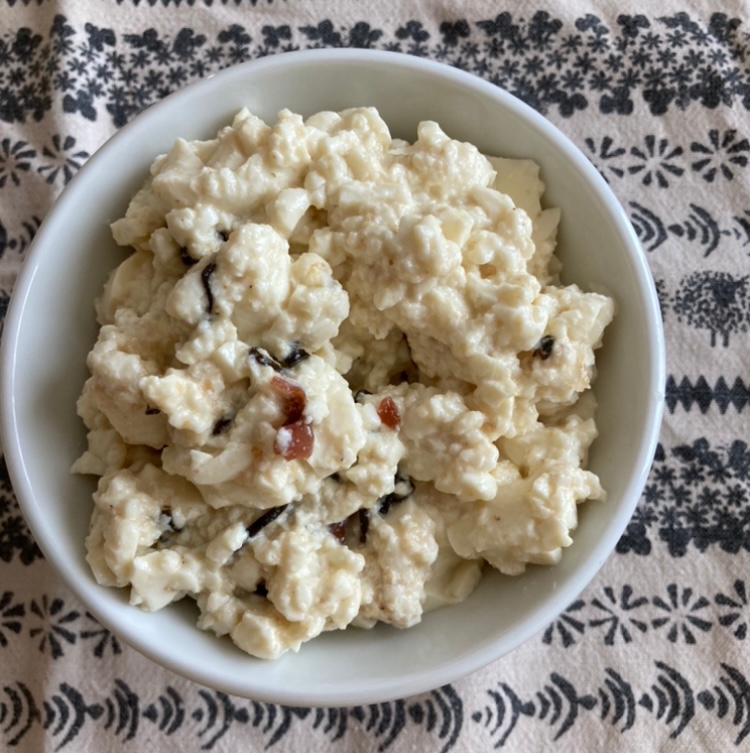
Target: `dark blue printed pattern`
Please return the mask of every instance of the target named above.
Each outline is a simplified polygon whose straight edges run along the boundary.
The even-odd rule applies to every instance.
[[[5,254],[7,250],[14,251],[19,255],[22,256],[30,245],[37,230],[41,224],[41,220],[37,215],[32,215],[26,220],[22,220],[18,231],[13,235],[9,234],[1,218],[0,221],[0,260]],[[9,301],[9,295],[10,291],[0,290],[0,327],[2,326]]]
[[[730,385],[723,376],[718,378],[712,387],[702,375],[693,382],[685,376],[678,383],[675,377],[671,374],[667,379],[665,395],[666,406],[670,413],[674,413],[680,408],[690,413],[694,406],[703,414],[707,413],[714,405],[723,416],[731,408],[738,413],[744,410],[750,403],[750,379],[748,385],[738,376]]]
[[[83,29],[73,27],[63,15],[56,16],[47,36],[22,27],[0,40],[0,120],[10,123],[41,119],[59,97],[65,111],[94,121],[103,116],[121,126],[154,101],[194,80],[231,65],[276,52],[315,47],[371,47],[431,57],[477,74],[506,89],[544,113],[555,111],[565,118],[593,106],[605,115],[629,115],[640,101],[656,116],[697,103],[709,108],[737,105],[750,110],[750,79],[743,63],[748,53],[748,37],[740,29],[740,19],[715,12],[706,23],[683,13],[653,19],[623,14],[610,26],[593,14],[578,18],[572,25],[539,10],[529,17],[504,12],[491,19],[442,23],[436,36],[415,19],[392,29],[377,28],[362,20],[344,28],[324,19],[314,26],[266,25],[257,36],[238,23],[210,36],[187,26],[171,37],[151,29],[118,37],[114,30],[86,23]],[[622,170],[649,184],[665,185],[684,174],[683,162],[706,181],[731,180],[747,162],[748,141],[740,134],[716,131],[685,149],[651,136],[622,152],[617,144],[610,144],[601,159],[627,158],[629,164],[622,168],[613,163],[610,175]]]
[[[717,179],[733,181],[741,169],[747,167],[750,144],[746,138],[741,138],[734,128],[721,132],[716,129],[709,129],[705,141],[690,141],[689,150],[683,145],[670,143],[667,138],[658,138],[653,134],[648,134],[638,143],[628,146],[617,143],[608,135],[598,141],[587,137],[583,143],[607,181],[633,176],[644,186],[655,185],[663,189],[679,183],[681,178],[698,176],[707,183],[712,183]]]
[[[14,496],[4,457],[0,459],[0,558],[2,562],[8,563],[16,559],[25,565],[31,564],[42,555],[29,530]],[[4,305],[7,309],[7,298]]]
[[[675,644],[695,644],[709,634],[722,634],[727,639],[742,642],[748,638],[750,578],[735,578],[730,587],[699,595],[690,585],[673,582],[661,589],[650,589],[644,584],[637,587],[627,584],[617,588],[610,586],[587,590],[585,597],[577,598],[542,634],[541,643],[566,648],[578,643],[586,636],[587,645],[615,646],[639,641],[645,636]],[[0,649],[10,646],[16,638],[29,638],[38,653],[54,660],[69,655],[86,654],[107,661],[123,652],[121,642],[88,612],[67,605],[62,598],[45,595],[24,601],[12,591],[0,592]]]
[[[672,310],[677,316],[678,321],[685,322],[693,328],[699,330],[705,330],[709,333],[711,346],[721,345],[728,347],[730,338],[747,332],[750,321],[750,297],[748,297],[748,276],[735,276],[730,273],[710,271],[696,271],[681,280],[679,288],[670,300]]]
[[[187,698],[169,684],[149,698],[137,693],[123,679],[114,679],[112,690],[90,701],[79,690],[64,682],[51,692],[50,702],[38,700],[23,682],[4,686],[0,695],[0,717],[9,746],[19,745],[34,725],[41,725],[55,742],[55,750],[75,750],[74,742],[84,725],[99,724],[122,744],[152,737],[155,730],[167,737],[180,730],[181,736],[192,735],[195,746],[207,751],[214,749],[227,734],[237,734],[239,730],[261,742],[263,748],[268,749],[282,742],[293,727],[304,725],[322,734],[331,744],[343,739],[346,733],[359,727],[367,730],[377,742],[379,751],[390,750],[408,725],[422,727],[432,741],[431,750],[444,753],[453,748],[465,724],[463,702],[453,686],[447,685],[417,699],[405,700],[345,708],[315,709],[291,707],[232,698],[224,693],[196,687]]]
[[[691,202],[681,211],[676,208],[669,224],[650,209],[635,201],[631,201],[627,203],[631,211],[630,218],[643,246],[647,251],[652,252],[661,246],[671,237],[678,240],[682,246],[696,246],[704,258],[710,256],[725,238],[744,247],[750,244],[750,209],[746,209],[741,213],[734,216],[724,225],[705,208]]]
[[[701,553],[715,547],[732,554],[750,551],[750,450],[744,440],[738,438],[726,446],[713,446],[703,437],[688,445],[675,446],[669,452],[660,444],[639,505],[617,547],[619,553],[649,554],[655,541],[663,541],[672,557],[683,557],[690,547]]]
[[[488,701],[484,709],[473,713],[471,719],[489,731],[496,749],[503,749],[524,717],[548,722],[551,729],[550,737],[556,742],[570,730],[586,712],[590,712],[624,734],[633,728],[643,715],[651,714],[668,727],[670,739],[679,738],[687,727],[705,713],[716,714],[720,719],[729,714],[736,733],[734,744],[740,746],[750,732],[750,715],[747,704],[750,699],[750,683],[740,670],[725,663],[720,664],[720,674],[709,688],[697,691],[678,669],[662,661],[654,661],[654,676],[642,679],[643,685],[651,680],[651,684],[642,690],[613,668],[604,667],[601,685],[582,694],[572,682],[555,672],[550,674],[548,683],[527,700],[522,699],[507,683],[499,682],[496,689],[487,690]]]
[[[452,684],[412,699],[345,708],[315,709],[288,707],[233,698],[221,692],[198,688],[182,693],[169,684],[150,695],[136,693],[124,680],[116,677],[110,690],[93,697],[63,681],[47,701],[37,698],[22,680],[4,686],[0,694],[0,714],[9,746],[18,746],[35,726],[42,726],[55,743],[55,750],[75,750],[74,742],[84,726],[101,725],[123,744],[149,739],[156,730],[167,737],[179,731],[203,750],[213,750],[227,734],[242,733],[248,743],[257,739],[265,750],[281,744],[292,729],[304,726],[323,734],[328,742],[346,750],[346,734],[362,727],[375,737],[379,751],[397,750],[401,733],[409,726],[420,726],[431,738],[430,749],[444,753],[452,749],[466,725],[474,726],[472,733],[484,746],[501,749],[521,735],[525,718],[548,725],[550,741],[557,742],[578,724],[586,724],[589,713],[618,730],[623,738],[649,715],[667,727],[670,739],[678,739],[691,724],[706,725],[712,716],[725,719],[735,730],[734,744],[739,747],[750,733],[750,682],[743,671],[727,663],[716,664],[714,678],[707,678],[697,687],[677,668],[657,659],[648,674],[628,677],[625,669],[603,666],[598,686],[583,688],[554,670],[539,688],[530,693],[513,687],[501,680],[486,690],[483,707],[468,710]]]
[[[0,141],[0,190],[5,189],[9,191],[22,186],[34,174],[42,176],[46,183],[61,187],[68,183],[90,155],[85,151],[76,146],[76,139],[71,135],[63,136],[59,133],[53,135],[48,142],[36,146],[22,140],[14,141],[7,137]]]

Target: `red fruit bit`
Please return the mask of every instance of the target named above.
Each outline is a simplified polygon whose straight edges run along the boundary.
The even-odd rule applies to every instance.
[[[345,539],[346,533],[346,526],[347,528],[346,519],[329,525],[328,528],[330,532],[339,542],[343,543]]]
[[[277,432],[274,444],[274,453],[282,456],[285,460],[306,459],[312,454],[314,439],[313,429],[311,425],[299,420],[293,423],[282,426]]]
[[[396,430],[400,427],[401,419],[398,407],[391,397],[386,397],[378,404],[377,413],[382,423],[392,430]]]
[[[303,389],[299,385],[292,382],[279,376],[274,376],[270,382],[271,389],[282,398],[282,408],[284,416],[283,426],[287,426],[301,421],[306,404],[306,395]]]

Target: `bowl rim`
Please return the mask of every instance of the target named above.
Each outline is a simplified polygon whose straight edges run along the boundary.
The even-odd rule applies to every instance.
[[[23,263],[8,308],[0,350],[0,434],[9,473],[18,503],[42,552],[73,593],[111,631],[136,650],[165,667],[196,682],[243,697],[295,706],[349,706],[401,698],[437,688],[478,670],[515,649],[565,609],[591,581],[612,551],[631,517],[647,479],[657,445],[663,412],[666,368],[664,335],[657,293],[645,253],[623,207],[601,175],[579,148],[545,117],[507,91],[479,77],[440,62],[396,52],[354,48],[325,48],[276,54],[232,66],[176,91],[143,111],[105,142],[92,156],[54,202],[37,233]],[[79,576],[58,548],[35,504],[26,501],[35,499],[34,483],[26,467],[15,406],[16,383],[23,378],[18,372],[16,360],[20,327],[43,249],[54,235],[57,216],[62,216],[75,202],[90,173],[115,150],[159,119],[162,111],[181,101],[265,69],[292,67],[323,62],[345,65],[351,62],[383,65],[392,69],[410,69],[449,80],[499,103],[530,124],[557,148],[564,152],[602,199],[602,204],[626,246],[640,294],[645,298],[649,327],[647,349],[650,362],[647,377],[649,411],[637,459],[617,511],[578,569],[515,630],[428,670],[415,671],[403,678],[382,680],[353,692],[351,688],[332,690],[314,696],[292,687],[270,692],[261,684],[254,683],[252,673],[243,673],[242,682],[218,678],[204,668],[166,658],[157,646],[142,639],[134,627],[117,623],[78,581]]]

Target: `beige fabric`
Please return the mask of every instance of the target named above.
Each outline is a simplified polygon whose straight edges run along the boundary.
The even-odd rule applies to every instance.
[[[37,553],[12,495],[3,465],[0,475],[0,749],[28,751],[306,750],[335,751],[726,751],[750,748],[750,676],[746,656],[750,618],[750,454],[746,443],[750,396],[748,361],[750,214],[750,3],[724,3],[721,12],[704,0],[622,3],[379,2],[296,0],[0,0],[0,307],[3,311],[31,237],[59,192],[91,154],[142,106],[226,65],[288,49],[336,45],[364,45],[425,55],[465,68],[527,99],[575,141],[607,178],[641,237],[662,301],[668,345],[667,411],[655,463],[638,511],[622,541],[594,581],[555,623],[512,654],[464,680],[420,696],[369,707],[313,710],[288,709],[226,696],[183,680],[120,644],[90,617]]]

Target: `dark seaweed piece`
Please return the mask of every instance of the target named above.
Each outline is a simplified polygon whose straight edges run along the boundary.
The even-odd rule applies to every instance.
[[[533,351],[533,355],[544,360],[548,359],[552,354],[555,341],[554,337],[550,335],[545,335],[540,340],[537,346]]]
[[[302,348],[300,348],[298,343],[292,341],[291,345],[291,349],[289,353],[282,362],[282,366],[287,369],[293,367],[300,362],[309,358],[310,354]]]
[[[371,392],[365,389],[360,389],[355,392],[354,397],[354,401],[357,403],[362,403],[363,398],[372,394]]]
[[[189,250],[185,247],[180,247],[179,252],[181,261],[186,267],[190,267],[196,264],[199,261],[190,255]]]
[[[255,590],[255,594],[263,597],[267,597],[268,591],[265,581],[261,579],[258,583]]]
[[[229,234],[227,231],[223,230],[218,230],[217,233],[222,242],[227,242],[229,238]]]
[[[393,505],[402,502],[405,498],[398,495],[394,492],[392,492],[378,499],[378,511],[381,516],[387,515]]]
[[[282,360],[277,360],[266,351],[257,347],[252,347],[248,353],[259,365],[269,366],[279,373],[285,370],[293,367],[302,361],[310,357],[310,354],[299,346],[296,342],[292,342],[289,354]]]
[[[285,504],[278,507],[272,508],[263,513],[251,524],[247,528],[248,538],[252,538],[255,536],[268,525],[278,518],[287,508],[289,504]]]
[[[270,366],[275,372],[282,372],[282,365],[265,351],[257,347],[252,347],[249,352],[249,356],[257,363],[262,366]]]
[[[211,313],[213,308],[214,298],[210,283],[212,277],[216,269],[216,263],[212,262],[205,266],[201,273],[201,279],[207,300],[207,305],[206,309],[209,314]]]
[[[378,511],[381,516],[386,516],[392,506],[402,502],[406,499],[414,492],[415,486],[409,477],[405,477],[397,473],[395,479],[395,486],[394,491],[378,499],[377,503],[378,507]]]
[[[233,422],[233,418],[229,416],[224,416],[216,421],[212,430],[212,436],[218,436],[224,432]]]
[[[145,412],[146,415],[155,415],[161,413],[160,409],[147,405]]]
[[[367,535],[369,528],[369,510],[362,508],[358,511],[359,527],[360,531],[359,536],[359,540],[362,544],[366,543]]]

